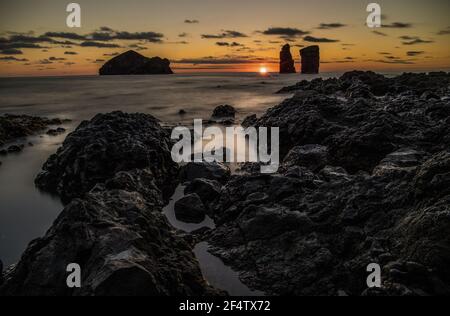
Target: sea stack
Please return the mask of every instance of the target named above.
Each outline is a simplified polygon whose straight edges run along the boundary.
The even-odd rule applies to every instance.
[[[302,74],[317,74],[319,73],[320,63],[320,50],[319,46],[315,45],[316,46],[310,46],[300,50],[301,60]]]
[[[283,74],[296,73],[295,64],[294,60],[291,53],[289,44],[285,44],[287,45],[284,45],[280,53],[280,73]]]
[[[113,58],[104,64],[99,71],[99,75],[145,75],[168,74],[174,74],[170,67],[170,61],[167,59],[163,59],[159,57],[148,58],[132,50],[130,50]]]

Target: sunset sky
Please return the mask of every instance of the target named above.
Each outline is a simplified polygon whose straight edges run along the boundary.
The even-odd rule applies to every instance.
[[[321,72],[342,71],[354,69],[391,70],[448,70],[450,66],[450,0],[377,0],[382,8],[384,27],[377,29],[370,29],[365,25],[367,16],[366,7],[372,1],[350,0],[318,0],[314,1],[298,0],[121,0],[78,0],[82,10],[82,28],[69,28],[66,24],[66,7],[71,1],[51,0],[0,0],[0,76],[57,75],[85,75],[96,74],[100,66],[112,56],[133,49],[148,57],[158,56],[170,59],[175,72],[198,72],[255,71],[264,66],[271,71],[278,71],[278,59],[281,46],[287,43],[291,44],[294,57],[299,68],[299,49],[309,45],[320,45],[322,56]]]

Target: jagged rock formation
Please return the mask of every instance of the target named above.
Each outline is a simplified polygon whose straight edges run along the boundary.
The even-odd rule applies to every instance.
[[[319,73],[320,65],[320,50],[319,46],[310,46],[301,50],[300,49],[302,74],[317,74]]]
[[[90,121],[81,123],[77,129],[67,137],[62,146],[55,155],[51,156],[43,167],[43,172],[36,177],[36,185],[42,190],[57,194],[65,201],[70,201],[74,198],[82,197],[84,193],[88,192],[97,184],[111,178],[120,171],[128,171],[136,169],[147,169],[151,171],[159,188],[164,192],[171,187],[176,176],[177,166],[171,159],[170,148],[171,144],[168,132],[161,128],[157,119],[149,115],[141,114],[127,114],[120,112],[115,112],[105,115],[100,113]]]
[[[148,58],[134,51],[131,50],[113,58],[104,64],[99,71],[99,75],[144,75],[167,74],[174,74],[170,67],[170,61],[167,59],[162,59],[159,57]]]
[[[390,80],[372,73],[352,72],[340,78],[301,84],[311,90],[299,90],[296,95],[269,111],[256,122],[255,126],[279,126],[283,161],[279,175],[262,175],[258,173],[259,168],[245,168],[227,182],[219,197],[209,205],[208,214],[215,219],[217,228],[203,237],[214,246],[213,252],[241,273],[241,277],[250,287],[276,295],[450,295],[450,88],[450,74],[440,73],[425,75],[406,74]],[[382,289],[367,290],[367,268],[370,263],[379,263],[382,269]],[[384,80],[389,84],[382,98],[364,98],[355,91],[362,90],[379,95],[384,88]]]
[[[52,156],[46,164],[46,170],[37,181],[40,187],[59,193],[70,202],[44,237],[32,241],[18,264],[4,274],[0,295],[42,295],[46,296],[79,295],[88,296],[95,295],[120,296],[124,295],[155,296],[166,295],[183,296],[220,294],[205,283],[193,253],[190,242],[172,228],[162,213],[162,207],[167,203],[163,191],[173,191],[177,183],[177,166],[172,162],[168,145],[170,141],[169,136],[153,117],[143,114],[127,114],[115,112],[110,114],[99,115],[89,122],[84,122],[66,140],[56,155]],[[81,288],[69,289],[65,282],[68,275],[65,267],[72,263],[80,264],[82,274]]]
[[[280,73],[283,74],[296,73],[295,64],[295,62],[292,56],[290,49],[290,44],[285,44],[287,45],[284,45],[280,53]]]

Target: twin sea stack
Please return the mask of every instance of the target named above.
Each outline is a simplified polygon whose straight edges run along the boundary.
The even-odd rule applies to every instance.
[[[169,74],[174,74],[170,67],[170,61],[167,59],[163,59],[159,57],[148,58],[134,51],[129,51],[115,57],[104,64],[99,71],[99,75],[146,75]]]
[[[320,50],[319,46],[310,46],[305,48],[300,51],[301,59],[301,74],[318,74],[320,69]],[[291,45],[287,44],[282,47],[280,54],[280,74],[287,74],[296,73],[295,63],[290,50],[290,46]]]

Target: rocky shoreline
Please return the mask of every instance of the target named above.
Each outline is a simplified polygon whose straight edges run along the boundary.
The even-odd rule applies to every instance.
[[[239,173],[231,175],[228,167],[218,164],[191,164],[181,167],[172,163],[170,134],[151,115],[116,112],[98,115],[89,122],[84,122],[68,137],[56,154],[50,157],[36,181],[38,188],[59,195],[67,206],[44,237],[31,242],[19,263],[5,272],[0,283],[0,295],[222,295],[226,293],[207,285],[192,251],[194,244],[203,240],[213,246],[212,252],[237,271],[246,285],[272,295],[450,295],[450,73],[408,74],[389,79],[371,72],[350,72],[337,79],[305,81],[281,91],[295,94],[259,118],[252,116],[244,120],[247,126],[280,126],[281,153],[284,160],[278,174],[262,176],[253,165],[243,165]],[[175,188],[184,181],[188,200],[180,202],[175,212],[187,221],[198,222],[207,214],[216,222],[216,229],[184,234],[172,228],[161,212]],[[65,283],[67,263],[79,263],[83,268],[82,289],[69,290]],[[377,262],[383,269],[382,288],[368,291],[366,266]]]
[[[33,146],[33,144],[29,142],[21,142],[17,144],[10,144],[18,140],[23,139],[29,136],[45,131],[47,129],[47,135],[54,136],[64,133],[66,130],[60,125],[62,125],[71,121],[57,118],[51,119],[26,115],[14,115],[6,114],[1,116],[0,117],[0,156],[5,156],[9,154],[21,152],[25,147],[26,145]],[[56,128],[50,128],[48,127],[60,126]]]

